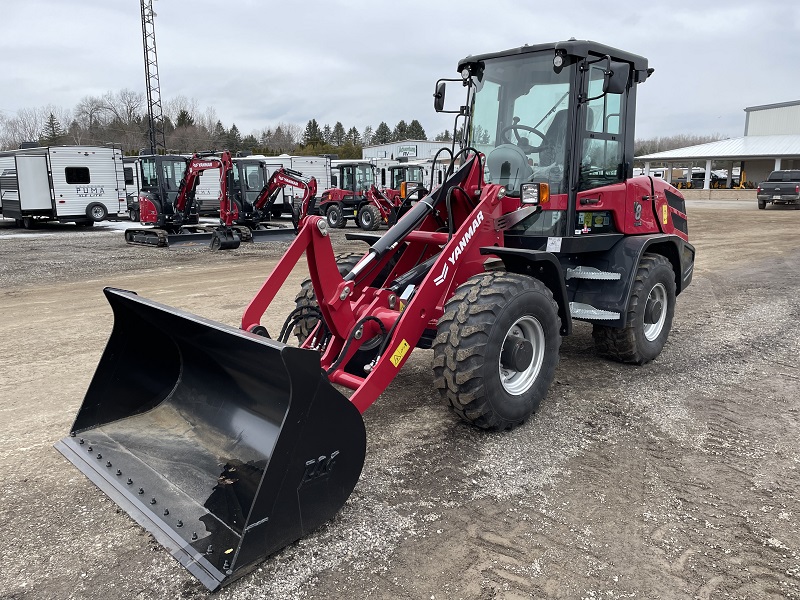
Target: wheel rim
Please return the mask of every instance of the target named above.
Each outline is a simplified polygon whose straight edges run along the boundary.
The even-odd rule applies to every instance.
[[[663,329],[666,318],[667,308],[667,293],[666,288],[663,283],[657,283],[651,290],[648,296],[645,309],[644,330],[644,334],[646,339],[651,342],[658,338]]]
[[[371,213],[367,210],[365,208],[363,216],[362,214],[362,223],[367,227],[369,227],[372,223],[372,217]]]
[[[503,342],[503,346],[512,338],[522,338],[531,344],[533,351],[532,359],[528,367],[520,371],[504,367],[502,363],[498,360],[500,380],[505,391],[512,395],[521,395],[530,389],[536,380],[543,364],[545,352],[545,337],[543,328],[538,320],[530,316],[524,316],[516,321],[507,332]]]
[[[328,220],[330,225],[333,226],[337,225],[339,221],[339,213],[338,208],[333,207],[328,212]]]
[[[92,215],[95,220],[101,220],[103,217],[103,209],[100,207],[94,207],[92,210]]]

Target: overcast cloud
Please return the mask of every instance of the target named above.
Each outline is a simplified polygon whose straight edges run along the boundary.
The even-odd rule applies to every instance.
[[[639,88],[637,135],[639,139],[678,134],[720,134],[733,137],[743,135],[745,107],[800,99],[800,3],[796,0],[723,0],[636,3],[619,1],[573,0],[559,2],[534,0],[441,1],[313,0],[280,2],[252,0],[156,0],[156,33],[162,100],[181,95],[197,99],[201,111],[212,105],[227,128],[234,122],[243,134],[284,121],[303,125],[313,117],[322,125],[341,121],[345,127],[376,127],[382,119],[392,127],[401,119],[419,119],[430,137],[452,125],[450,119],[433,113],[432,91],[437,78],[456,76],[456,64],[463,56],[571,38],[590,39],[648,57],[655,74]],[[52,104],[71,109],[82,97],[127,88],[144,92],[144,74],[139,1],[135,0],[2,0],[0,48],[4,73],[0,109],[7,118],[22,108]]]

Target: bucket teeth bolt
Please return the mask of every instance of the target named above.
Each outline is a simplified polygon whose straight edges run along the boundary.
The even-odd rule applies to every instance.
[[[97,455],[97,459],[102,459],[102,456],[99,452]]]
[[[121,476],[122,474],[121,470],[119,469],[117,469],[116,474],[117,476]]]
[[[169,514],[169,510],[167,509],[165,509],[163,513],[164,516],[168,516]]]
[[[133,483],[133,480],[130,478],[127,479],[127,484],[130,485],[134,484]]]
[[[157,502],[155,497],[152,497],[150,501],[151,506],[152,505],[155,505]]]
[[[106,462],[106,467],[112,467],[112,463],[109,461]]]
[[[138,490],[139,495],[143,495],[144,494],[144,490],[143,488],[139,488],[139,492]]]
[[[209,544],[208,548],[207,546],[206,554],[209,554],[207,555],[213,554],[214,550],[213,545]]]
[[[177,527],[183,527],[183,522],[180,520],[178,520],[177,525]]]
[[[87,450],[89,451],[87,452],[92,452],[93,450],[92,446],[89,446]]]
[[[228,560],[225,560],[223,565],[223,569],[229,569],[230,565],[230,564]]]
[[[198,536],[196,532],[193,532],[191,538],[193,540],[197,540],[198,538]]]
[[[79,444],[82,445],[86,444],[85,443],[85,440],[82,438],[79,439]]]

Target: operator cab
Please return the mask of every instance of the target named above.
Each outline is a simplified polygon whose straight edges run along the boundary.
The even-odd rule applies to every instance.
[[[351,192],[355,197],[362,196],[375,182],[374,165],[367,163],[347,163],[338,165],[340,189]]]
[[[613,215],[592,213],[592,227],[586,227],[580,220],[586,216],[577,203],[594,189],[623,182],[632,175],[636,84],[645,80],[651,72],[645,58],[593,42],[571,40],[554,44],[530,46],[463,59],[458,67],[468,94],[467,104],[458,111],[459,116],[468,116],[467,144],[485,155],[485,178],[488,183],[503,185],[510,196],[520,197],[522,185],[530,182],[548,184],[550,199],[541,212],[532,215],[506,233],[540,236],[570,236],[582,233],[611,233],[615,231]],[[443,112],[444,85],[437,85],[435,108]]]
[[[150,194],[151,198],[155,197],[161,204],[161,211],[165,214],[172,214],[174,203],[178,195],[180,187],[189,159],[182,156],[141,156],[139,160],[141,185],[141,192]]]

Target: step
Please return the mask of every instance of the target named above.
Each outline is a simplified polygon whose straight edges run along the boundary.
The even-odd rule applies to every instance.
[[[615,320],[620,318],[620,313],[618,312],[599,309],[584,303],[570,302],[570,312],[572,317],[577,319],[596,320]]]
[[[574,268],[568,268],[566,274],[566,279],[607,280],[617,280],[621,279],[621,273],[602,271],[593,267],[581,266]]]

